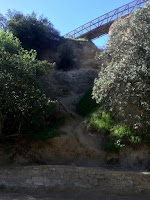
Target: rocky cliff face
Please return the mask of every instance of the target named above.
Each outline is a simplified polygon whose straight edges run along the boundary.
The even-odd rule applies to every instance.
[[[96,59],[95,58],[97,52],[99,51],[95,45],[90,41],[78,40],[66,39],[64,43],[58,48],[60,48],[65,44],[72,48],[74,55],[75,63],[77,64],[77,68],[98,68],[98,63]]]
[[[43,80],[41,80],[41,83],[45,82],[47,84],[45,85],[41,86],[46,88],[46,92],[50,90],[54,92],[54,95],[69,111],[74,112],[74,105],[85,92],[89,89],[93,87],[94,80],[97,76],[99,70],[98,68],[100,67],[97,60],[95,58],[96,54],[99,50],[97,48],[92,42],[79,40],[65,39],[63,43],[58,47],[57,55],[55,55],[56,60],[56,64],[64,48],[69,47],[72,51],[69,53],[73,53],[73,57],[72,57],[74,65],[72,68],[65,71],[63,69],[59,70],[54,70],[50,72],[48,76],[43,78]]]
[[[94,80],[97,76],[98,72],[98,70],[90,68],[79,68],[81,69],[77,69],[69,71],[61,71],[55,70],[51,72],[47,78],[48,85],[55,90],[56,93],[55,96],[66,108],[72,112],[74,111],[74,106],[82,95],[89,89],[93,87]]]
[[[97,52],[99,51],[95,45],[91,41],[87,41],[83,39],[79,40],[71,39],[63,39],[60,43],[56,48],[55,51],[52,51],[48,49],[43,50],[41,57],[42,59],[47,60],[51,62],[58,62],[60,55],[65,48],[67,47],[72,51],[67,53],[69,53],[69,54],[73,53],[73,57],[75,65],[74,68],[98,68],[98,63],[95,58]]]

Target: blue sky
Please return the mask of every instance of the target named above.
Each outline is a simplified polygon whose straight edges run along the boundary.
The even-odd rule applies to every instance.
[[[29,14],[33,11],[39,15],[43,15],[49,19],[54,26],[60,33],[62,35],[63,35],[82,25],[87,22],[92,20],[114,9],[119,7],[132,1],[133,0],[74,0],[76,1],[68,0],[0,0],[0,13],[5,14],[6,14],[8,9],[20,11],[24,13],[25,14]],[[106,44],[107,40],[107,37],[103,37],[94,42],[100,47]]]

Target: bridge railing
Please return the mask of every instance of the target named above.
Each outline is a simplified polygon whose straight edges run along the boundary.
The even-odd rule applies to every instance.
[[[108,24],[113,21],[124,15],[134,12],[136,10],[141,7],[146,3],[144,2],[148,2],[150,0],[137,0],[133,1],[112,11],[105,14],[83,25],[64,35],[64,37],[79,38],[86,34],[87,33],[93,30],[106,24]]]

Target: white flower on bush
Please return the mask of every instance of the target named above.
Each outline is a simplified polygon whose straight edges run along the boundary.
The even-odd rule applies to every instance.
[[[145,8],[138,10],[126,18],[127,23],[122,22],[122,20],[115,24],[111,32],[109,41],[106,50],[101,53],[98,58],[103,64],[98,77],[94,82],[93,92],[92,94],[94,99],[96,99],[96,102],[113,113],[118,121],[127,125],[135,129],[140,132],[142,130],[147,133],[150,129],[150,124],[146,122],[148,122],[150,118],[150,23],[149,25],[150,17],[150,4],[146,4]]]

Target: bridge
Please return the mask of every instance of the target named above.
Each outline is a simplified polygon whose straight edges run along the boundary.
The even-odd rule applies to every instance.
[[[103,15],[81,26],[68,33],[64,35],[64,37],[68,37],[76,39],[80,38],[84,38],[90,40],[98,38],[106,34],[108,34],[109,29],[111,25],[114,21],[122,16],[128,15],[129,14],[144,6],[144,4],[150,0],[135,0],[131,2],[114,10]]]

